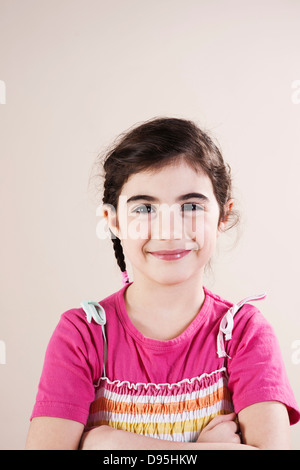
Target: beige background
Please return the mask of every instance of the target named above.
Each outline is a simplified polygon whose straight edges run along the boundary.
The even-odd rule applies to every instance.
[[[229,300],[238,301],[249,295],[266,291],[269,297],[258,305],[276,330],[289,377],[297,399],[300,404],[299,227],[299,198],[300,102],[292,97],[294,80],[299,80],[300,2],[296,0],[223,0],[0,0],[0,79],[6,83],[6,104],[0,104],[1,202],[1,300],[0,339],[5,347],[6,363],[0,365],[0,448],[5,449],[23,449],[47,342],[62,312],[79,305],[82,299],[100,300],[123,286],[110,241],[97,239],[97,191],[88,184],[95,158],[119,133],[137,123],[156,116],[169,115],[192,119],[215,135],[232,167],[237,198],[243,216],[238,243],[234,249],[235,233],[223,237],[205,285]],[[292,428],[293,448],[300,449],[300,424]]]

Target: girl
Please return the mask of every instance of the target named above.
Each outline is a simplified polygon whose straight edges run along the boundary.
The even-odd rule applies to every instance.
[[[204,269],[211,259],[219,234],[238,222],[232,200],[230,169],[212,140],[192,122],[183,119],[157,118],[139,125],[123,135],[106,156],[104,163],[103,213],[108,225],[116,258],[122,274],[124,287],[99,302],[87,301],[63,314],[48,346],[27,441],[27,449],[56,449],[274,449],[289,448],[289,425],[298,422],[300,414],[287,379],[278,344],[271,327],[251,301],[260,300],[264,295],[251,297],[235,305],[209,291],[203,284]],[[132,266],[134,281],[129,280],[126,268],[125,253]]]

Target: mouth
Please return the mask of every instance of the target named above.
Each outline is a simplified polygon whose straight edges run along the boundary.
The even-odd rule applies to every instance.
[[[168,261],[177,260],[182,258],[189,254],[192,250],[184,250],[180,249],[182,250],[169,250],[149,252],[150,254],[159,259]]]

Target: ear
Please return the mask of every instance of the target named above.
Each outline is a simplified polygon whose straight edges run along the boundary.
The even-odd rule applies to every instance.
[[[106,220],[107,224],[109,228],[115,237],[121,238],[120,237],[120,233],[117,218],[116,209],[110,204],[104,204],[102,208],[103,215]]]
[[[231,212],[232,212],[234,205],[234,201],[233,199],[229,199],[225,205],[224,210],[224,215],[222,219],[220,220],[218,228],[218,235],[226,230],[226,228],[229,218]]]

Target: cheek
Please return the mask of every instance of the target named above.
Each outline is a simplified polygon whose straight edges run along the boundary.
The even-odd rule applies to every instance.
[[[205,214],[198,214],[196,215],[190,215],[185,217],[182,222],[183,236],[186,239],[191,239],[195,240],[198,244],[201,249],[205,243],[205,239],[206,239],[209,231],[208,229],[208,225]]]
[[[144,256],[143,252],[143,248],[145,244],[145,240],[137,239],[132,239],[128,238],[122,240],[122,245],[125,256],[129,259],[132,264],[138,264],[143,260]]]
[[[138,218],[140,217],[128,217],[127,219],[123,219],[122,224],[120,224],[120,233],[122,240],[147,240],[150,236],[151,229],[150,220],[145,217]]]
[[[197,220],[197,229],[195,233],[195,238],[198,244],[200,249],[206,249],[210,251],[214,249],[217,239],[217,219],[212,217],[207,216],[202,219],[200,224]]]

